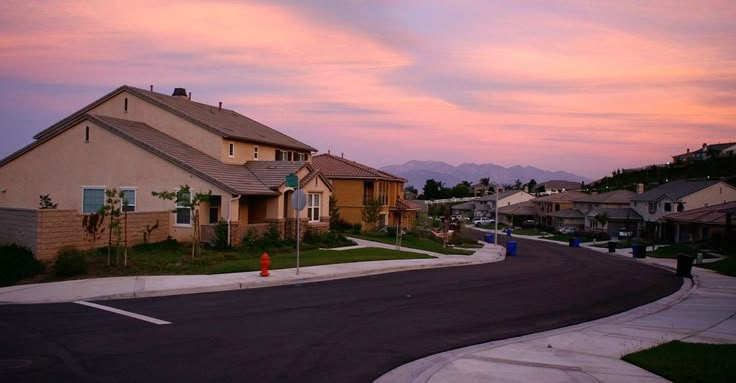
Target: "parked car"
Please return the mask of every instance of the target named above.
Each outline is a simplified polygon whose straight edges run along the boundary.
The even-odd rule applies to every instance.
[[[558,230],[562,234],[574,234],[576,233],[576,229],[573,227],[562,227]]]
[[[524,228],[531,228],[536,227],[536,221],[532,219],[528,220],[526,220],[522,222],[521,226]]]
[[[495,220],[488,217],[482,217],[473,220],[473,224],[476,226],[477,226],[496,223],[495,222]]]

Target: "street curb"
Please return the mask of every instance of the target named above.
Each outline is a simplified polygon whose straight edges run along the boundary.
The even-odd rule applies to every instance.
[[[668,296],[642,306],[636,307],[627,311],[591,321],[537,333],[529,334],[517,337],[487,342],[431,355],[405,364],[385,373],[372,383],[425,383],[436,373],[455,361],[468,355],[499,347],[545,338],[583,330],[595,326],[609,324],[624,320],[633,320],[658,313],[678,304],[686,299],[698,288],[700,281],[695,275],[693,279],[683,278],[683,283],[678,291]]]

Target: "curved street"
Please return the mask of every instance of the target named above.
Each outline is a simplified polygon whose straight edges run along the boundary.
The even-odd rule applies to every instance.
[[[439,269],[419,270],[316,283],[240,291],[100,302],[109,306],[172,322],[164,327],[73,304],[17,305],[0,306],[0,360],[29,361],[26,368],[0,369],[0,376],[11,381],[44,381],[155,382],[159,381],[346,382],[369,382],[396,367],[425,356],[465,346],[547,330],[604,317],[648,303],[677,291],[683,281],[672,272],[585,249],[514,238],[518,244],[518,255],[497,263]]]

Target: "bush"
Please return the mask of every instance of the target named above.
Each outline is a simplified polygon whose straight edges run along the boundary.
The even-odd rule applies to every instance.
[[[357,223],[353,225],[353,233],[356,234],[361,234],[362,232],[362,224],[358,223]]]
[[[45,267],[43,263],[35,259],[32,252],[27,248],[14,244],[0,246],[0,286],[9,286],[14,284],[23,279],[31,277],[42,272]]]
[[[57,276],[66,277],[84,274],[87,272],[86,253],[73,249],[69,249],[65,250],[61,250],[54,266],[54,271]]]
[[[348,240],[344,235],[336,232],[328,232],[320,233],[310,230],[305,233],[302,243],[308,245],[315,245],[314,248],[330,248],[355,245],[353,241]]]
[[[216,249],[221,250],[229,248],[228,239],[228,224],[224,219],[220,219],[214,227],[214,231],[215,237],[211,243],[212,247]]]
[[[331,222],[331,229],[340,232],[345,232],[353,229],[354,227],[352,224],[342,219],[341,219],[333,225]]]

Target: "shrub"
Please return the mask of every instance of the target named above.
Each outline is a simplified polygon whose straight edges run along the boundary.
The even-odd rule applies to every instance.
[[[43,263],[35,259],[32,252],[27,248],[14,244],[0,246],[0,286],[7,286],[12,285],[23,279],[31,277],[42,272],[45,267]]]
[[[321,233],[309,230],[305,234],[302,243],[306,245],[314,245],[315,248],[329,248],[356,245],[353,241],[348,240],[345,236],[337,232],[327,232]]]
[[[85,253],[75,249],[64,249],[66,250],[61,250],[54,266],[54,271],[57,276],[66,277],[84,274],[87,272],[86,255]]]
[[[228,224],[224,219],[220,219],[214,227],[214,232],[215,236],[211,244],[215,249],[221,250],[229,248],[228,239]]]
[[[361,234],[362,232],[362,224],[358,223],[357,223],[353,225],[353,233],[356,234]]]

